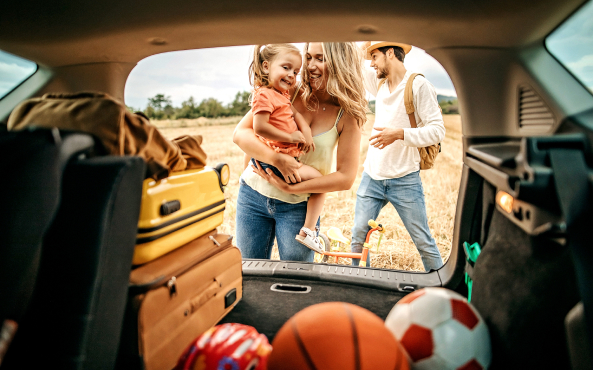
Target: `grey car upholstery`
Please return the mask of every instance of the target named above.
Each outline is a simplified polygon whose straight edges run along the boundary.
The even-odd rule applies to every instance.
[[[103,369],[114,368],[127,294],[128,279],[131,268],[145,167],[143,160],[138,157],[120,157],[110,156],[81,160],[70,164],[65,171],[61,193],[62,197],[57,214],[43,242],[38,281],[29,309],[25,316],[5,359],[6,368],[38,368],[50,364],[53,368],[66,369]]]
[[[0,241],[0,323],[7,319],[19,322],[29,303],[36,280],[43,237],[49,228],[58,208],[63,171],[69,161],[80,152],[90,149],[94,145],[91,136],[80,134],[63,135],[57,130],[35,130],[19,132],[0,132],[0,172],[3,176],[0,185]]]

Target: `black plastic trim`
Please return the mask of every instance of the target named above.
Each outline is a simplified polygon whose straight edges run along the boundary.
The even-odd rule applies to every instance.
[[[161,203],[160,212],[161,215],[166,216],[171,214],[180,210],[181,206],[181,204],[179,200],[171,200],[173,201],[166,202],[162,204]]]
[[[465,164],[472,170],[478,174],[489,182],[494,185],[501,190],[506,192],[515,197],[516,193],[515,189],[510,185],[512,179],[513,178],[506,173],[496,169],[482,162],[470,157],[465,157]]]
[[[218,163],[214,168],[215,171],[218,177],[219,182],[219,186],[222,192],[224,193],[224,186],[227,186],[222,184],[221,172],[223,167],[226,165],[228,167],[229,167],[229,174],[230,172],[230,166],[226,163]]]
[[[232,288],[225,296],[225,309],[231,306],[232,305],[237,301],[237,297],[236,288]]]
[[[311,287],[309,286],[293,284],[289,284],[275,283],[270,288],[270,290],[277,292],[283,293],[300,294],[305,294],[310,292],[311,291]]]
[[[455,216],[455,225],[451,250],[448,260],[442,268],[437,271],[444,287],[454,290],[459,289],[463,284],[465,261],[465,256],[462,246],[463,242],[470,241],[471,229],[472,222],[477,204],[477,196],[483,184],[482,178],[465,164],[462,166],[462,174]]]
[[[204,219],[218,214],[224,211],[226,207],[224,207],[224,208],[217,212],[203,216],[189,223],[180,226],[167,232],[160,234],[148,237],[140,238],[136,239],[136,244],[142,244],[147,243],[168,235],[181,229],[200,221]],[[212,208],[214,207],[209,207]]]
[[[425,287],[442,285],[438,272],[434,271],[427,273],[350,266],[344,265],[296,262],[256,259],[243,259],[243,276],[250,276],[278,277],[308,281],[322,281],[352,285],[397,292],[408,292]]]
[[[225,200],[220,201],[190,213],[170,220],[163,223],[161,225],[149,228],[139,228],[137,233],[142,234],[156,231],[171,225],[182,221],[200,214],[221,205],[225,203]]]

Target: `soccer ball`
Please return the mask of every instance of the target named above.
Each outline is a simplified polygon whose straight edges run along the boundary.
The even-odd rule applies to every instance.
[[[413,370],[439,369],[476,370],[487,369],[491,361],[491,351],[489,333],[486,325],[475,308],[461,295],[443,288],[425,288],[409,294],[399,301],[393,308],[386,319],[385,324],[409,354]]]

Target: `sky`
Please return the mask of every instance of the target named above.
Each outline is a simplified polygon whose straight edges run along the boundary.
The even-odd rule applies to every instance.
[[[0,50],[0,99],[8,93],[37,70],[36,64],[27,60],[15,56]]]
[[[170,97],[174,106],[179,106],[192,95],[197,102],[212,97],[226,104],[233,100],[238,91],[251,90],[248,77],[248,68],[252,58],[253,46],[230,47],[171,52],[155,55],[140,61],[130,74],[125,87],[125,101],[127,105],[139,109],[144,109],[148,103],[148,98],[160,93]],[[438,94],[450,96],[456,96],[454,87],[448,75],[444,69],[436,60],[421,49],[414,47],[406,57],[404,63],[407,69],[424,74],[427,79],[435,86]],[[302,50],[303,44],[295,44]]]
[[[548,49],[572,73],[586,86],[593,92],[593,20],[593,1],[589,1],[577,12],[547,38],[546,45]]]

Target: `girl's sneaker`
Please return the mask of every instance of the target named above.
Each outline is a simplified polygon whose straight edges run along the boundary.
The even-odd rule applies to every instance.
[[[300,228],[306,235],[304,237],[299,234],[295,237],[296,240],[310,249],[318,253],[323,254],[324,252],[318,237],[317,237],[316,233],[305,227]]]

